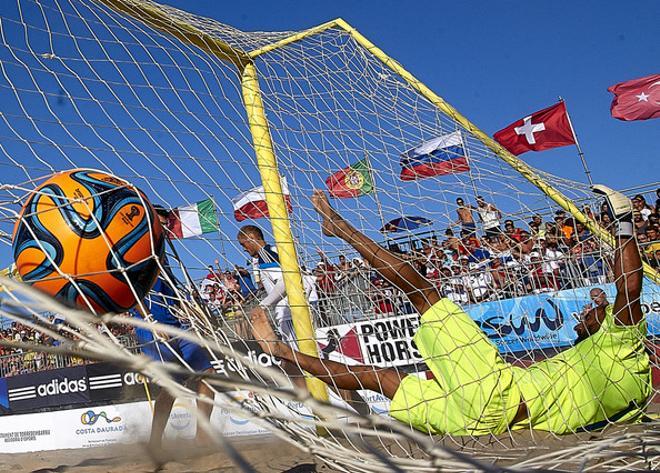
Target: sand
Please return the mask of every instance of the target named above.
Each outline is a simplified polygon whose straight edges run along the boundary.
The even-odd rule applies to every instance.
[[[173,457],[158,470],[156,465],[149,457],[144,445],[117,445],[95,448],[49,451],[15,454],[0,454],[0,471],[43,473],[143,473],[159,471],[164,472],[178,472],[201,473],[240,471],[223,451],[204,450],[196,449],[190,443],[179,442],[175,444],[165,444],[167,454]],[[257,472],[282,472],[289,471],[299,473],[319,471],[329,471],[321,466],[318,469],[312,456],[273,436],[261,436],[241,439],[231,442],[252,466]]]
[[[526,460],[581,446],[586,447],[592,456],[602,440],[617,438],[627,435],[630,440],[616,445],[614,449],[606,449],[597,453],[591,461],[583,464],[585,450],[568,454],[543,464],[544,468],[563,471],[578,471],[582,468],[597,465],[609,458],[613,463],[607,466],[631,470],[630,466],[636,470],[657,471],[660,467],[660,425],[655,422],[650,424],[610,426],[604,434],[588,433],[558,437],[546,433],[526,431],[515,432],[512,436],[472,438],[452,438],[438,439],[438,444],[477,458],[485,465],[511,466]],[[166,454],[171,458],[159,468],[150,458],[144,445],[115,445],[96,448],[49,451],[18,454],[0,454],[0,471],[43,473],[116,473],[179,472],[199,473],[240,471],[224,451],[196,449],[191,442],[165,443]],[[231,442],[255,471],[300,473],[337,471],[308,453],[272,435],[234,438]],[[373,445],[382,451],[387,451],[386,455],[407,456],[394,442],[379,442]],[[424,452],[407,444],[408,454],[415,458],[427,458]],[[605,471],[610,468],[597,467],[593,471]],[[640,449],[640,439],[645,439],[645,447]],[[623,458],[611,460],[615,452]],[[526,466],[522,471],[534,471]]]

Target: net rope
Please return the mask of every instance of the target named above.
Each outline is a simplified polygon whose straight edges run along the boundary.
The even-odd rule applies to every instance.
[[[597,442],[574,433],[561,437],[545,432],[506,432],[497,436],[459,436],[426,434],[387,418],[387,398],[364,389],[358,402],[331,390],[332,405],[318,402],[292,384],[291,376],[276,368],[263,366],[244,353],[255,348],[248,314],[262,296],[240,298],[229,285],[235,265],[252,268],[235,235],[245,222],[260,226],[272,244],[272,228],[267,218],[237,223],[231,201],[242,192],[262,185],[242,96],[240,71],[233,65],[161,31],[95,2],[72,0],[33,1],[19,0],[4,5],[0,26],[0,165],[3,175],[0,195],[1,264],[8,268],[12,264],[11,234],[23,201],[51,173],[74,168],[93,168],[116,175],[140,188],[152,202],[174,209],[210,198],[220,221],[220,230],[167,245],[178,305],[175,313],[189,329],[182,331],[123,315],[94,316],[67,308],[8,279],[0,283],[12,306],[0,315],[29,325],[61,343],[59,347],[24,346],[115,363],[140,371],[176,396],[208,403],[175,379],[186,364],[162,364],[130,351],[111,333],[114,326],[145,327],[202,345],[220,374],[204,377],[217,393],[214,403],[267,429],[280,438],[304,448],[340,471],[356,471],[496,469],[493,464],[526,470],[536,468],[605,469],[658,468],[656,407],[650,402],[646,409],[651,423],[609,427]],[[445,114],[340,27],[334,27],[257,56],[255,63],[280,174],[287,181],[291,202],[290,222],[300,266],[316,284],[317,301],[310,301],[319,349],[344,342],[354,329],[354,346],[328,351],[329,360],[394,368],[402,374],[428,375],[427,361],[414,354],[409,341],[418,325],[418,315],[404,295],[369,267],[356,251],[336,238],[325,238],[309,197],[333,173],[366,159],[374,190],[360,198],[332,199],[332,205],[359,231],[404,255],[448,297],[467,309],[508,362],[525,367],[540,357],[569,348],[574,341],[573,325],[594,286],[605,288],[612,304],[612,248],[565,217],[565,230],[555,224],[559,206],[495,154],[455,116]],[[432,139],[458,132],[470,170],[402,182],[400,155]],[[290,37],[294,32],[247,32],[156,3],[126,1],[128,7],[157,7],[176,25],[185,24],[246,54]],[[600,204],[583,182],[533,170],[576,205],[602,220]],[[514,305],[531,296],[542,302],[551,297],[572,313],[539,313],[510,318]],[[660,326],[653,304],[660,296],[657,285],[646,278],[643,297],[650,329],[649,346],[655,349]],[[508,235],[487,233],[477,207],[477,196],[497,208],[501,230],[509,219],[515,228]],[[388,221],[402,216],[423,217],[430,222],[415,229],[381,233]],[[458,199],[463,199],[475,227],[459,222]],[[218,431],[216,438],[237,463],[249,468]],[[209,264],[224,283],[222,302],[214,291],[219,281],[207,275]],[[240,360],[242,368],[232,373],[225,369],[227,359]],[[650,199],[657,182],[634,190]],[[43,313],[57,313],[64,319],[58,326]],[[533,216],[541,217],[542,228],[529,226]],[[270,313],[274,327],[280,329],[276,313]],[[0,341],[4,346],[20,346],[19,342]],[[538,337],[530,327],[541,327]]]

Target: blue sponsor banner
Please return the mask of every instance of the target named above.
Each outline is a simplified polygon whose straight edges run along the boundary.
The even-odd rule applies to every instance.
[[[566,290],[478,304],[466,307],[468,313],[496,345],[502,353],[509,353],[569,346],[575,341],[576,335],[573,329],[585,305],[591,302],[590,291],[599,287],[604,291],[610,304],[614,303],[616,291],[614,284],[610,283],[578,289]],[[642,308],[648,322],[649,334],[660,336],[660,287],[645,277],[642,296]]]

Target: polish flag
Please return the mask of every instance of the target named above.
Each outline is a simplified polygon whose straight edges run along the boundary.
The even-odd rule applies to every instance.
[[[645,120],[653,118],[660,118],[660,74],[653,74],[645,77],[624,82],[609,87],[608,91],[612,92],[615,96],[611,105],[611,117],[626,121],[641,120]]]
[[[263,186],[258,186],[242,193],[232,199],[235,219],[239,222],[249,219],[256,219],[269,217],[265,191]],[[292,210],[290,195],[286,179],[282,177],[281,181],[282,191],[289,211]]]

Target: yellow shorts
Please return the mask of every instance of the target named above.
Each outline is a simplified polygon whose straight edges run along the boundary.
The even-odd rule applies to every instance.
[[[423,314],[414,342],[436,379],[426,380],[410,375],[403,379],[391,402],[390,413],[392,417],[421,431],[436,434],[469,435],[497,434],[506,431],[516,414],[521,400],[520,392],[514,381],[512,366],[504,361],[496,348],[468,315],[457,305],[447,299],[441,299]]]

